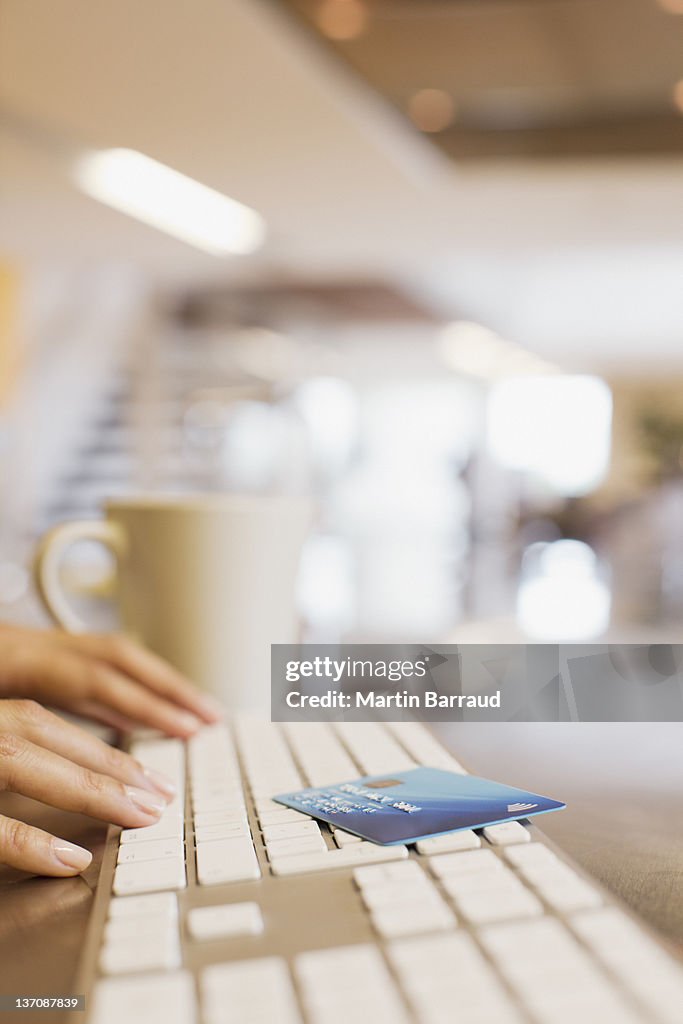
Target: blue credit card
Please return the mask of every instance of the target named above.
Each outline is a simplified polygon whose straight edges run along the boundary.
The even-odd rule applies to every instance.
[[[536,794],[471,775],[423,767],[388,775],[363,777],[347,782],[274,796],[276,801],[381,845],[409,843],[454,831],[475,828],[528,817],[564,808],[564,803]]]

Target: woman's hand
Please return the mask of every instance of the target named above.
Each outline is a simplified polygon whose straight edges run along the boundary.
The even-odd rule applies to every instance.
[[[28,698],[90,718],[125,731],[143,726],[155,728],[171,736],[186,737],[194,733],[203,722],[213,722],[221,717],[220,708],[212,699],[200,693],[179,673],[160,658],[121,635],[72,635],[56,630],[37,630],[0,624],[0,697]]]
[[[155,823],[174,794],[174,787],[165,777],[144,767],[128,754],[109,746],[80,728],[62,720],[32,700],[0,700],[0,790],[21,794],[65,810],[79,812],[129,828],[146,826]],[[76,875],[87,867],[93,857],[87,850],[19,821],[0,815],[0,862],[31,873],[58,876]]]

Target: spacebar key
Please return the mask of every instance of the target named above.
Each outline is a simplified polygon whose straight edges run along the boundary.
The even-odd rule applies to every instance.
[[[326,852],[301,854],[282,857],[274,856],[271,860],[271,867],[274,875],[281,876],[332,870],[340,868],[352,868],[366,863],[407,859],[408,851],[405,845],[384,846],[368,843],[360,843]]]

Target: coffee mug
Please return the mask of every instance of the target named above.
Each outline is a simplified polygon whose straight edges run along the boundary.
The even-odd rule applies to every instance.
[[[195,495],[186,497],[159,496],[115,499],[105,502],[105,519],[67,522],[52,528],[40,542],[35,563],[36,584],[44,605],[54,621],[69,632],[86,632],[88,627],[71,606],[60,580],[60,570],[67,548],[81,540],[99,541],[113,554],[116,565],[114,596],[123,629],[167,660],[197,684],[233,708],[263,707],[269,698],[270,644],[298,640],[295,589],[300,552],[312,519],[311,504],[306,499],[282,496]]]

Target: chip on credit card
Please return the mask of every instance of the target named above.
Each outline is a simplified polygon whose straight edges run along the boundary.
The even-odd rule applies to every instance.
[[[529,817],[564,808],[563,802],[479,777],[419,766],[415,769],[384,775],[366,776],[346,782],[277,795],[273,798],[280,803],[380,845],[409,843],[455,831],[476,828]]]

